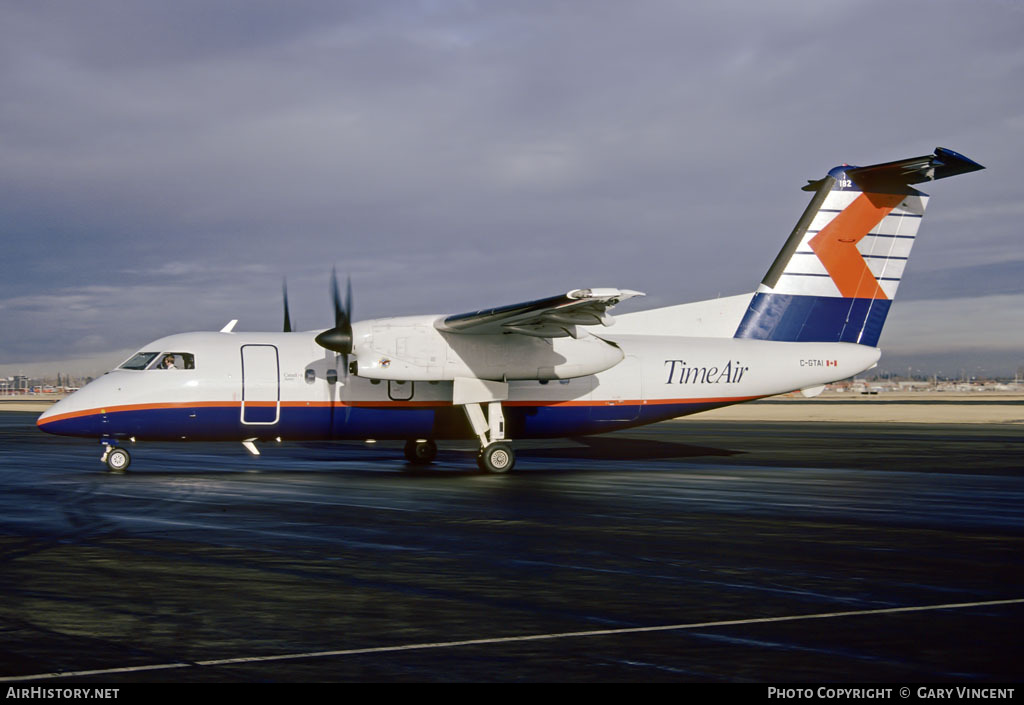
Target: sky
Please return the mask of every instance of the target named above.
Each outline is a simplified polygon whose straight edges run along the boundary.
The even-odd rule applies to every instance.
[[[966,374],[1011,374],[1024,364],[1024,201],[1018,169],[1024,154],[1024,8],[1022,0],[694,1],[643,0],[429,1],[94,0],[87,2],[0,3],[0,374],[103,372],[158,336],[193,330],[217,330],[236,317],[239,330],[281,330],[281,281],[287,277],[292,320],[298,330],[332,326],[329,280],[332,266],[353,281],[355,318],[469,311],[591,287],[629,288],[649,294],[615,309],[621,312],[754,291],[810,198],[800,187],[839,164],[870,164],[928,154],[941,145],[979,161],[987,170],[924,185],[932,200],[880,343],[883,368]]]

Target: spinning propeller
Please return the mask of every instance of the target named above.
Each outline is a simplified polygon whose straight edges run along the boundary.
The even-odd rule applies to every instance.
[[[316,336],[315,341],[324,348],[342,354],[346,375],[348,368],[348,356],[352,351],[353,340],[351,316],[352,312],[352,290],[350,276],[347,280],[345,302],[342,306],[336,274],[336,270],[332,270],[331,284],[336,326]]]

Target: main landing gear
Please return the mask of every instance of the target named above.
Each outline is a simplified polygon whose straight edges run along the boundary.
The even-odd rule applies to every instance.
[[[494,401],[487,404],[487,414],[486,419],[480,403],[466,403],[464,408],[474,432],[479,438],[481,447],[477,455],[477,464],[483,471],[502,475],[512,470],[515,462],[515,457],[511,444],[504,439],[504,418],[500,401]]]
[[[495,474],[505,474],[513,469],[515,461],[515,456],[510,444],[506,442],[494,442],[480,449],[477,455],[476,461],[481,470]]]
[[[481,448],[477,453],[476,462],[479,468],[483,471],[495,474],[503,474],[508,472],[514,467],[515,455],[510,443],[501,441],[496,441]],[[416,466],[424,466],[433,463],[437,455],[437,445],[433,440],[427,439],[409,440],[404,444],[404,455],[410,464]]]
[[[453,387],[453,404],[463,407],[473,432],[480,441],[480,450],[477,456],[477,465],[484,471],[497,474],[507,473],[514,468],[515,456],[510,443],[505,440],[505,422],[501,402],[508,399],[508,383],[477,379],[456,378]],[[486,415],[484,410],[486,404]]]
[[[503,474],[512,470],[515,463],[515,455],[510,443],[505,440],[505,422],[501,402],[508,399],[508,382],[472,378],[456,378],[453,383],[453,405],[462,407],[473,433],[480,440],[480,448],[476,457],[477,466],[483,471],[496,474]],[[404,453],[409,463],[414,466],[431,464],[437,456],[437,444],[431,439],[411,439],[405,442]]]
[[[121,474],[125,473],[131,462],[130,453],[125,449],[121,447],[107,444],[104,448],[104,452],[100,460],[107,465],[110,472],[116,474]]]

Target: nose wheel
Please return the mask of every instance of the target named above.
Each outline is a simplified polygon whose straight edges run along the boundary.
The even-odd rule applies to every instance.
[[[126,471],[130,464],[131,460],[130,454],[126,449],[119,447],[114,447],[107,445],[103,455],[101,461],[105,463],[111,473],[122,474]]]

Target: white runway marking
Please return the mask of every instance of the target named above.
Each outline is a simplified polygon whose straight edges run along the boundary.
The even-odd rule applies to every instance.
[[[847,611],[666,625],[499,637],[338,650],[209,660],[67,672],[47,673],[19,676],[0,676],[0,682],[26,681],[175,669],[190,667],[202,667],[343,656],[501,644],[536,641],[669,631],[678,631],[705,628],[862,616],[1019,604],[1024,604],[1024,598],[1001,600]]]

